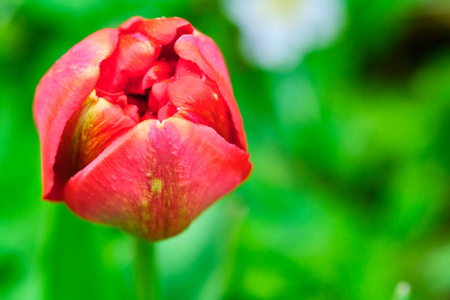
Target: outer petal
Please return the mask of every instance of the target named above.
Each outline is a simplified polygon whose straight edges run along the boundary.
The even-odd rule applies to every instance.
[[[43,183],[43,194],[45,199],[54,186],[54,174],[53,167],[61,138],[66,124],[76,110],[80,108],[83,102],[93,90],[100,73],[99,63],[112,54],[117,43],[119,30],[111,29],[106,29],[95,32],[76,45],[53,65],[41,80],[36,90],[33,110],[41,142]]]
[[[110,224],[152,240],[157,240],[173,236],[187,227],[193,219],[216,200],[230,192],[246,179],[252,169],[248,153],[224,140],[212,128],[192,123],[183,119],[173,117],[163,121],[149,120],[140,123],[123,136],[116,140],[89,165],[70,179],[66,186],[64,195],[68,206],[77,214],[92,221]]]
[[[196,63],[203,72],[210,78],[216,82],[219,90],[227,103],[230,110],[232,119],[237,133],[237,137],[240,144],[244,150],[247,150],[247,145],[242,118],[235,99],[233,93],[227,69],[222,55],[219,49],[212,39],[195,30],[193,35],[182,35],[177,41],[174,46],[175,52],[183,59]]]

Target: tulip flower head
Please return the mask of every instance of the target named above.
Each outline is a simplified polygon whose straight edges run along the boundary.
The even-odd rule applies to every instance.
[[[92,34],[77,44],[58,60],[42,78],[36,90],[33,111],[41,142],[43,193],[43,199],[65,202],[70,209],[78,215],[93,222],[108,224],[151,240],[160,240],[177,234],[182,231],[204,210],[221,197],[232,191],[249,176],[251,169],[242,119],[232,89],[227,69],[219,49],[211,39],[193,28],[188,21],[178,18],[148,19],[133,17],[116,29],[103,29]]]

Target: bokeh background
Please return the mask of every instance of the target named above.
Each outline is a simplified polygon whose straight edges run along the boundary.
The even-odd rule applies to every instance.
[[[84,0],[0,0],[0,299],[134,299],[133,258],[133,238],[118,230],[85,222],[74,215],[62,204],[41,202],[39,143],[31,112],[34,90],[40,78],[53,63],[73,45],[91,33],[105,27],[115,27],[133,15],[148,17],[179,16],[190,20],[194,26],[214,39],[223,51],[245,124],[254,171],[248,181],[237,190],[211,207],[182,234],[156,245],[159,290],[164,299],[450,299],[450,4],[441,0],[347,0],[242,0],[238,1],[178,0],[133,1],[117,0],[99,2]]]

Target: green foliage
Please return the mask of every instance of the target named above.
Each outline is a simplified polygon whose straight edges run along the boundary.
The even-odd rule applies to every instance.
[[[197,0],[137,1],[112,0],[107,2],[44,0],[8,0],[0,4],[0,226],[0,299],[134,299],[132,238],[117,230],[85,222],[72,214],[65,206],[41,201],[39,143],[31,112],[34,90],[41,76],[70,47],[95,30],[116,26],[133,15],[148,17],[179,16],[188,19],[200,30],[213,37],[224,53],[246,128],[254,170],[248,181],[235,192],[209,209],[183,234],[156,245],[160,289],[164,299],[447,299],[450,295],[450,227],[449,219],[450,139],[450,25],[442,20],[450,15],[449,8],[437,7],[438,13],[416,1],[347,1],[347,25],[337,41],[323,49],[309,54],[300,66],[286,72],[268,72],[251,66],[243,60],[237,45],[239,30],[227,20],[216,1]],[[434,46],[422,37],[416,27],[425,15],[431,28],[427,34],[447,31],[447,38]],[[403,295],[410,287],[411,295]]]

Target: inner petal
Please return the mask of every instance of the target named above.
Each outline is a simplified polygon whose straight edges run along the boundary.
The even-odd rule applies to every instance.
[[[59,180],[66,181],[77,172],[82,169],[98,156],[109,144],[119,136],[123,134],[138,123],[135,119],[129,116],[118,106],[102,98],[97,97],[95,89],[88,97],[80,108],[68,122],[63,134],[56,158],[55,169],[55,173]]]
[[[230,124],[229,115],[226,104],[218,93],[196,76],[183,76],[168,85],[167,92],[170,102],[178,108],[177,116],[196,123],[200,123],[211,127],[226,140],[229,141],[230,137]]]
[[[122,32],[126,33],[135,32],[139,32],[145,35],[163,45],[167,45],[176,39],[176,37],[182,34],[189,34],[193,32],[193,28],[191,24],[187,21],[183,19],[174,17],[175,18],[166,18],[146,19],[139,17],[134,17],[129,20],[121,25],[119,28]]]
[[[154,63],[160,54],[161,46],[139,33],[133,33],[131,34],[121,35],[119,41],[118,45],[113,55],[101,63],[101,76],[96,86],[101,90],[114,93],[125,89],[129,81],[140,77],[145,74]]]

